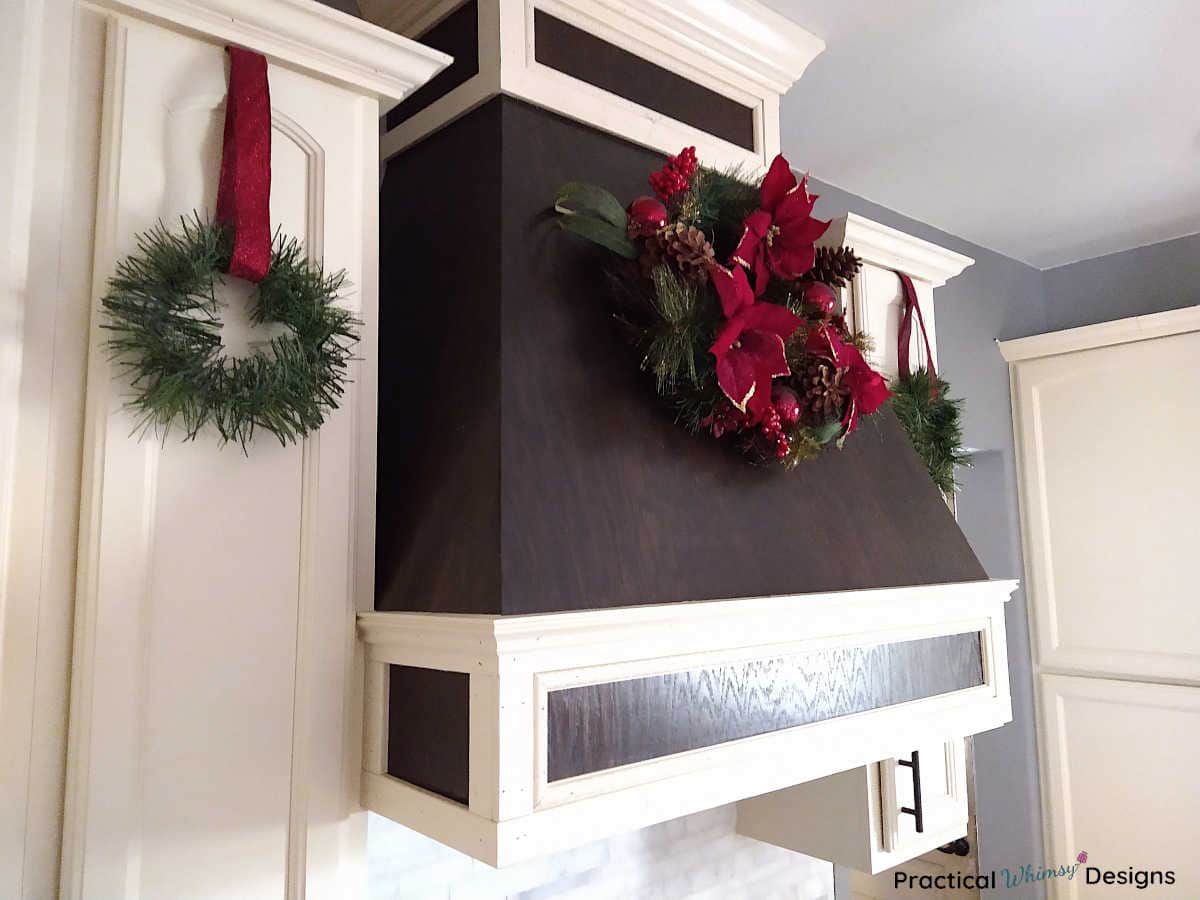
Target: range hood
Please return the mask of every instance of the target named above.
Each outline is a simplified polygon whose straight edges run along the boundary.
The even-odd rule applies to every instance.
[[[989,581],[890,411],[871,418],[848,445],[790,473],[752,468],[716,442],[694,439],[664,416],[611,320],[591,252],[553,227],[546,208],[558,185],[575,178],[611,185],[620,196],[636,196],[665,151],[695,143],[702,158],[758,170],[778,149],[778,99],[822,46],[819,40],[754,3],[651,3],[635,17],[589,0],[493,0],[413,6],[363,1],[367,14],[456,57],[456,63],[390,117],[383,147],[392,153],[381,191],[381,324],[375,612],[359,615],[367,665],[363,800],[367,807],[497,866],[734,801],[744,801],[738,827],[760,839],[812,851],[781,812],[811,802],[787,792],[819,783],[875,810],[876,830],[863,866],[873,869],[944,834],[935,828],[915,828],[924,841],[902,843],[905,800],[894,775],[918,747],[944,748],[946,832],[958,837],[962,738],[1010,720],[1003,608],[1016,583]],[[933,247],[921,260],[954,256]]]

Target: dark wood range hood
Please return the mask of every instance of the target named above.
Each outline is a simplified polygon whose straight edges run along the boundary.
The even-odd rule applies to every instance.
[[[797,76],[821,44],[754,5],[738,4],[793,56],[761,48],[757,82],[746,74],[748,46],[696,49],[678,32],[653,65],[636,54],[646,27],[614,17],[592,31],[550,15],[539,3],[435,3],[441,14],[408,15],[376,2],[362,7],[382,21],[468,62],[401,108],[384,146],[393,145],[380,196],[381,336],[377,475],[376,611],[359,618],[368,653],[364,798],[367,806],[496,865],[903,756],[922,743],[936,746],[1003,723],[1009,717],[1002,606],[1014,585],[989,581],[890,411],[869,419],[842,452],[832,452],[792,473],[749,466],[721,444],[687,435],[656,400],[611,317],[594,250],[564,235],[547,214],[556,187],[577,178],[611,186],[620,197],[642,193],[668,141],[756,168],[774,153],[781,65]],[[702,132],[714,96],[747,112],[747,141]],[[685,78],[695,53],[739,87],[721,93]],[[747,806],[747,832],[788,846],[788,839]],[[881,835],[879,864],[903,850]],[[633,53],[612,42],[620,27],[628,30]],[[508,45],[511,34],[533,41],[533,53]],[[551,4],[556,17],[588,3]]]

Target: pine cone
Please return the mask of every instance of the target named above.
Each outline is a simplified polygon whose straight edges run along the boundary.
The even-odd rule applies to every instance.
[[[834,288],[844,287],[860,270],[862,263],[850,247],[817,247],[814,268],[805,276]]]
[[[689,280],[702,283],[708,276],[708,271],[714,260],[714,250],[703,231],[693,226],[687,226],[681,223],[674,223],[658,233],[663,253],[665,257],[675,263],[682,275]]]
[[[822,359],[810,359],[801,374],[801,383],[804,393],[801,403],[801,413],[802,421],[810,425],[820,425],[832,418],[840,417],[849,390],[842,384],[842,371],[830,362]]]

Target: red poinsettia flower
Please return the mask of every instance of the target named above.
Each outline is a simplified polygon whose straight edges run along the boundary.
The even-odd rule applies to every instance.
[[[755,303],[755,295],[750,287],[745,271],[739,267],[728,269],[719,265],[712,265],[709,271],[710,277],[717,291],[725,318],[731,318],[741,309]]]
[[[877,411],[890,395],[885,379],[869,366],[858,349],[851,343],[843,342],[828,326],[811,330],[805,346],[805,352],[831,360],[838,369],[843,370],[842,383],[849,391],[849,400],[842,418],[843,435],[851,433],[856,429],[859,415],[868,415]]]
[[[797,279],[812,268],[815,261],[815,242],[825,231],[830,223],[811,218],[811,213],[817,197],[807,194],[806,177],[798,182],[783,155],[777,155],[762,183],[759,209],[745,219],[743,235],[732,259],[755,272],[755,295],[763,293],[772,271],[783,279]]]
[[[770,303],[753,301],[737,308],[718,333],[710,351],[715,357],[718,384],[734,406],[750,415],[750,424],[756,423],[770,409],[772,378],[790,373],[785,354],[785,342],[801,324],[801,320],[785,307]]]

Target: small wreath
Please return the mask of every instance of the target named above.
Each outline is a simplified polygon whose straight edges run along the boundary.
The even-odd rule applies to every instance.
[[[343,393],[358,321],[336,302],[347,277],[344,271],[326,275],[320,264],[307,259],[297,239],[275,232],[269,271],[258,285],[250,319],[253,324],[282,323],[290,332],[272,338],[269,346],[239,358],[222,353],[220,308],[215,289],[224,279],[234,244],[230,228],[195,216],[181,219],[181,232],[172,232],[161,223],[137,237],[137,251],[119,262],[101,301],[106,319],[101,326],[113,334],[105,346],[130,375],[135,396],[126,404],[138,415],[140,429],[166,433],[175,425],[182,427],[185,440],[192,440],[209,423],[217,428],[222,444],[235,441],[245,451],[257,428],[270,431],[286,446],[321,426]]]

